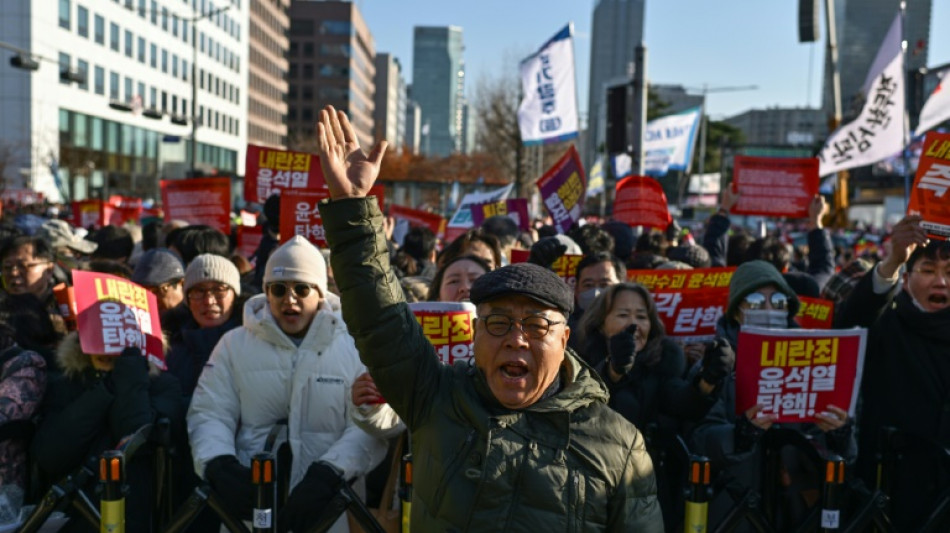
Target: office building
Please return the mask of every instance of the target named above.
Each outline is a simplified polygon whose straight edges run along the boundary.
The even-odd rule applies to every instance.
[[[445,27],[416,27],[414,31],[413,52],[413,90],[412,99],[420,105],[422,127],[421,152],[429,156],[443,157],[462,151],[464,90],[463,33],[461,27],[449,26]]]
[[[405,116],[405,144],[408,151],[413,154],[419,154],[421,149],[420,145],[422,125],[421,118],[421,111],[420,106],[414,101],[408,98],[407,102]]]
[[[743,131],[746,145],[778,147],[789,146],[802,146],[811,148],[823,142],[828,134],[826,116],[821,109],[805,108],[781,108],[776,107],[765,109],[752,109],[735,116],[726,118],[724,122]]]
[[[292,146],[314,148],[314,130],[319,112],[327,104],[346,112],[355,130],[361,146],[372,147],[374,138],[373,119],[374,115],[375,43],[356,4],[350,2],[297,0],[292,2],[290,11],[289,91],[288,130]]]
[[[683,86],[677,85],[650,84],[649,89],[656,95],[659,100],[668,106],[662,114],[665,115],[672,115],[692,108],[701,107],[703,103],[703,95],[689,94]]]
[[[54,200],[125,194],[157,199],[159,177],[182,178],[190,168],[192,103],[198,116],[196,161],[199,171],[243,175],[247,127],[247,55],[248,3],[236,1],[124,0],[15,0],[4,2],[0,19],[0,40],[24,51],[24,56],[39,62],[36,71],[11,67],[11,50],[0,50],[0,115],[4,120],[0,143],[15,148],[11,163],[3,172],[6,187],[34,188]],[[193,81],[197,88],[197,103],[192,96]]]
[[[590,160],[606,139],[606,92],[608,87],[628,82],[633,78],[634,48],[643,41],[644,8],[645,0],[595,0],[592,21],[591,36],[588,121]]]
[[[375,140],[385,139],[393,150],[401,151],[406,143],[405,138],[406,102],[407,102],[406,83],[399,60],[388,53],[380,53],[376,55],[375,104],[374,116],[375,124]]]
[[[285,120],[287,109],[286,99],[288,90],[287,76],[288,68],[287,54],[289,46],[288,32],[290,0],[250,0],[249,60],[248,65],[249,75],[248,98],[248,143],[284,149],[287,144],[287,126]]]

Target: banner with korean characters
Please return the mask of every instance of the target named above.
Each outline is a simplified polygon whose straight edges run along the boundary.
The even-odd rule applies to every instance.
[[[826,299],[801,296],[798,296],[801,304],[798,313],[795,318],[798,324],[804,329],[831,329],[834,315],[834,301]]]
[[[325,183],[318,156],[308,153],[282,150],[247,144],[244,190],[244,198],[246,202],[264,203],[271,194],[280,193],[285,190],[324,189]]]
[[[388,214],[396,219],[406,220],[410,227],[423,226],[427,227],[437,236],[441,237],[445,235],[446,219],[439,214],[398,205],[390,205]]]
[[[237,228],[237,244],[236,251],[246,258],[250,260],[254,255],[259,247],[263,236],[263,226],[249,226],[239,225]]]
[[[738,203],[732,208],[732,213],[749,215],[780,216],[795,218],[807,218],[809,205],[819,189],[819,178],[818,174],[819,162],[818,158],[785,158],[736,156],[734,160],[734,190],[739,193]]]
[[[473,357],[473,343],[474,333],[473,324],[476,309],[473,303],[467,302],[419,302],[408,304],[421,326],[424,334],[433,346],[441,362],[450,366],[458,361],[467,361]]]
[[[97,199],[89,199],[85,200],[72,202],[72,209],[73,219],[72,224],[76,227],[85,228],[87,229],[91,227],[98,229],[104,225],[103,202]]]
[[[319,248],[328,248],[322,221],[318,208],[320,202],[329,197],[329,191],[323,187],[319,189],[303,190],[287,189],[281,193],[280,204],[280,242],[284,243],[296,235],[300,235]],[[383,185],[377,184],[370,189],[369,195],[375,195],[382,211],[385,191]]]
[[[627,271],[627,280],[641,284],[649,290],[657,307],[658,314],[665,327],[667,336],[671,337],[686,343],[702,342],[715,339],[717,322],[724,312],[728,302],[729,284],[736,267],[716,267],[690,270],[645,270],[631,269]]]
[[[528,216],[528,200],[524,198],[516,198],[493,202],[473,204],[470,207],[472,211],[473,225],[479,227],[486,218],[497,215],[502,215],[511,218],[518,226],[521,231],[530,231],[530,220]]]
[[[74,290],[78,320],[78,329],[81,349],[85,354],[117,356],[127,347],[139,347],[149,361],[164,369],[164,353],[157,301],[155,295],[129,280],[108,274],[74,270],[73,275]]]
[[[573,290],[576,284],[576,272],[577,266],[584,256],[579,254],[564,254],[552,264],[550,268]],[[527,262],[531,251],[514,249],[510,253],[510,264]]]
[[[120,226],[128,222],[138,222],[142,216],[144,210],[142,198],[128,197],[113,194],[103,206],[103,217],[108,225]]]
[[[211,177],[181,180],[164,180],[160,181],[165,221],[183,220],[193,225],[208,225],[230,235],[231,187],[230,179],[226,177]]]
[[[631,226],[640,226],[664,230],[672,220],[668,210],[668,202],[661,185],[654,178],[643,176],[630,176],[617,182],[614,206],[614,219],[624,222]]]
[[[926,134],[922,152],[908,206],[908,214],[922,216],[921,226],[927,231],[930,237],[946,241],[950,235],[950,163],[950,134],[930,132]]]
[[[740,415],[755,405],[763,406],[762,414],[777,416],[780,423],[815,422],[814,415],[827,411],[828,405],[834,405],[848,412],[850,417],[854,417],[861,380],[865,354],[867,330],[860,328],[841,330],[814,330],[744,327],[739,333],[735,367],[736,377],[736,413]]]
[[[536,181],[543,203],[551,215],[555,227],[559,233],[567,233],[573,224],[580,220],[585,199],[586,187],[586,180],[578,152],[572,144],[564,155],[540,178]]]

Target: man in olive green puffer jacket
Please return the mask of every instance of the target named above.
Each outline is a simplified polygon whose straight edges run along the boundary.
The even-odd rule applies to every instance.
[[[403,292],[390,266],[380,212],[375,199],[365,197],[377,176],[386,144],[383,140],[368,157],[362,153],[347,117],[330,106],[321,112],[318,134],[321,162],[331,199],[320,206],[336,281],[341,291],[343,317],[378,388],[412,432],[414,484],[411,520],[412,531],[663,531],[651,461],[637,429],[607,407],[607,390],[596,374],[565,346],[570,332],[565,323],[573,302],[571,291],[553,272],[529,264],[511,265],[482,276],[471,289],[478,316],[474,324],[474,366],[463,362],[450,367],[441,364],[404,300]]]

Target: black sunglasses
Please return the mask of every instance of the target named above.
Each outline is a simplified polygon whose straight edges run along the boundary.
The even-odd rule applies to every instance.
[[[285,283],[277,282],[268,285],[267,289],[270,294],[277,298],[283,298],[287,293],[289,289],[296,299],[304,299],[308,297],[312,291],[317,289],[317,287],[306,283],[296,283],[292,285],[289,285]]]

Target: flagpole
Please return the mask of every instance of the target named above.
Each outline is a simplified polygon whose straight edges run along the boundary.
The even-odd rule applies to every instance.
[[[909,120],[907,112],[907,105],[911,100],[907,97],[908,85],[906,81],[907,72],[906,68],[907,64],[906,14],[906,1],[902,0],[899,5],[899,11],[901,19],[901,36],[902,74],[904,81],[905,108],[902,114],[903,144],[901,152],[902,157],[905,208],[909,205],[910,189],[911,185],[909,173],[909,160],[908,145],[909,137],[908,132]]]

